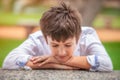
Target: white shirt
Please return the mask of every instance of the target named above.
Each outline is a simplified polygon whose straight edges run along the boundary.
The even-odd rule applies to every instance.
[[[73,54],[76,56],[87,56],[87,60],[88,62],[91,66],[90,71],[112,71],[113,68],[111,60],[105,49],[102,44],[98,37],[97,33],[96,32],[93,28],[89,27],[82,27],[82,32],[80,36],[80,38],[78,42],[77,47]],[[41,31],[38,31],[30,35],[28,39],[26,40],[19,46],[15,49],[10,52],[4,61],[3,65],[3,69],[18,69],[24,66],[25,66],[26,63],[30,57],[35,56],[47,55],[50,54],[51,51],[46,42]]]

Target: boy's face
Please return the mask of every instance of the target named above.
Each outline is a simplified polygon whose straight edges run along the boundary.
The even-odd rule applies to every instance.
[[[71,58],[74,51],[76,47],[76,38],[75,37],[67,39],[67,40],[63,42],[61,41],[59,42],[55,40],[51,40],[53,39],[49,36],[47,36],[47,40],[48,44],[50,47],[52,54],[57,60],[61,62],[65,62],[69,60]]]

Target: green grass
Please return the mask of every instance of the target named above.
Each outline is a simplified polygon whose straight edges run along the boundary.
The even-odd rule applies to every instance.
[[[6,13],[4,11],[0,10],[0,25],[15,25],[22,19],[28,19],[26,20],[32,19],[38,22],[39,22],[40,19],[44,11],[45,11],[49,8],[47,7],[40,6],[40,9],[38,10],[41,10],[36,13],[32,13],[26,14],[28,13],[20,14],[13,14],[12,12]],[[110,26],[111,24],[112,28],[118,28],[116,29],[120,28],[120,9],[112,8],[103,8],[100,12],[99,14],[101,15],[99,16],[100,15],[96,16],[95,20],[93,22],[93,26],[97,28],[104,28],[105,26],[105,20],[109,17],[111,18],[107,20],[111,20]]]
[[[6,13],[2,12],[4,13],[0,13],[0,25],[14,25],[18,24],[21,20],[27,20],[25,19],[30,20],[32,20],[30,19],[37,21],[38,22],[39,21],[42,14],[29,14],[31,15],[25,14],[16,14],[10,13]]]
[[[99,16],[96,16],[95,20],[93,22],[93,26],[97,28],[103,28],[106,26],[105,22],[106,24],[106,20],[110,20],[111,21],[110,24],[112,28],[116,28],[116,29],[120,28],[120,8],[103,8],[98,15]]]
[[[10,12],[6,12],[3,10],[2,9],[0,6],[0,25],[16,25],[22,20],[31,20],[31,19],[35,21],[39,22],[40,19],[42,15],[48,8],[47,6],[39,6],[35,8],[38,8],[38,10],[34,12],[35,11],[32,11],[28,13],[29,12],[24,12],[20,14],[19,13],[15,13],[11,11]]]
[[[120,56],[120,42],[103,42],[103,46],[104,45],[112,60],[114,66],[114,70],[120,70],[120,66],[119,62]],[[4,39],[0,39],[0,68],[2,65],[2,63],[7,54],[13,49],[23,42],[25,40],[16,40]]]
[[[115,29],[119,29],[120,27],[120,16],[116,16],[108,15],[110,16],[106,15],[108,16],[104,15],[100,15],[102,14],[98,15],[95,19],[93,23],[93,26],[97,28],[104,28],[106,25],[106,21],[109,20],[110,21],[109,25],[113,28]]]
[[[105,47],[111,58],[114,66],[114,70],[120,70],[120,61],[119,63],[120,55],[120,42],[105,42],[103,43]]]

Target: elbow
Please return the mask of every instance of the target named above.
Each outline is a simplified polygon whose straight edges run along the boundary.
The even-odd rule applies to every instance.
[[[100,71],[105,71],[109,72],[113,71],[113,65],[110,59],[109,59],[105,61],[100,63],[100,65],[98,69]]]
[[[114,71],[113,70],[113,65],[110,63],[105,63],[107,64],[103,63],[105,64],[100,63],[99,66],[95,67],[96,68],[92,67],[91,67],[90,71],[96,71],[105,72],[103,71],[108,72]]]
[[[6,59],[3,63],[2,68],[3,69],[19,69],[19,66],[18,66],[13,62],[9,60]]]
[[[113,67],[112,62],[110,59],[111,58],[106,57],[94,56],[94,58],[93,62],[89,62],[91,65],[90,71],[107,71],[108,72],[113,71]],[[89,59],[89,61],[90,61],[90,60]],[[93,63],[93,64],[92,65],[92,63]]]
[[[8,63],[10,62],[6,59],[5,59],[2,65],[2,69],[9,69],[10,68]]]
[[[110,62],[106,64],[106,69],[107,67],[106,71],[110,71],[108,72],[113,71],[113,66],[111,60]]]
[[[10,64],[9,66],[8,61],[4,61],[2,65],[2,69],[11,69]]]
[[[108,68],[108,71],[113,71],[113,66],[112,66]]]

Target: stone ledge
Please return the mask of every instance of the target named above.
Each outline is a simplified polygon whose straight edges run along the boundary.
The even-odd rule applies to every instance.
[[[87,71],[75,70],[27,70],[29,71],[25,70],[4,70],[0,69],[0,80],[120,80],[120,71],[106,72],[91,72]]]

